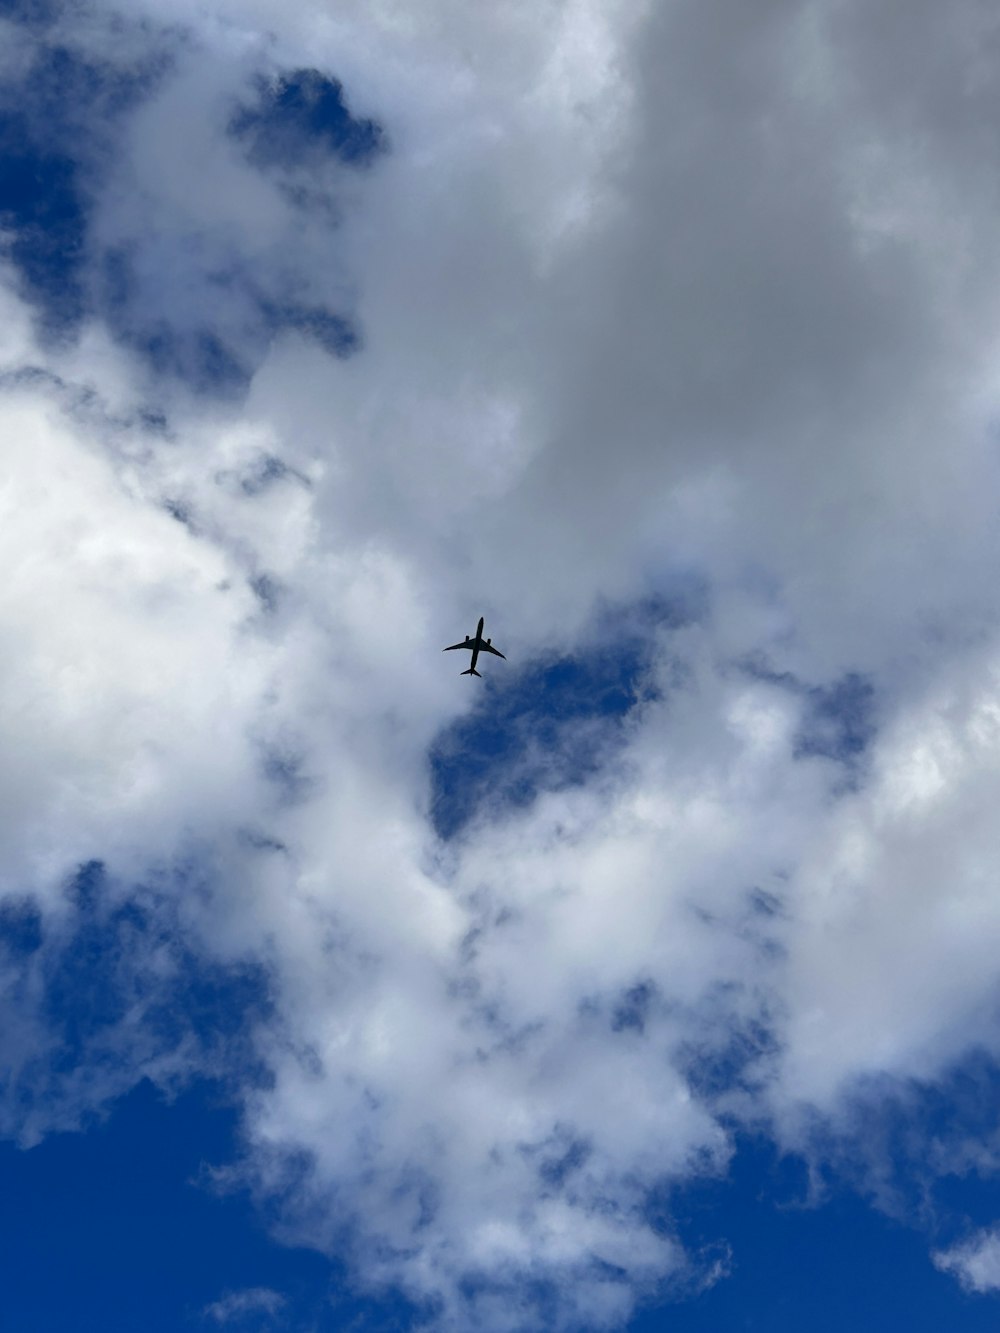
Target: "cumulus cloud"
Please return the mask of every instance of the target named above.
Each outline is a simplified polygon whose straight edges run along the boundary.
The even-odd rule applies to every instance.
[[[647,1204],[653,1186],[727,1168],[734,1116],[808,1152],[816,1120],[843,1124],[859,1081],[937,1080],[971,1047],[995,1054],[998,674],[996,385],[995,71],[978,56],[996,36],[975,4],[810,5],[517,3],[486,13],[451,4],[177,3],[169,30],[143,0],[15,27],[39,78],[58,51],[90,91],[69,129],[22,87],[37,154],[70,154],[75,314],[55,339],[26,210],[6,220],[0,415],[4,435],[0,873],[7,900],[37,914],[35,963],[6,959],[24,1019],[4,1058],[13,1069],[50,1022],[38,998],[77,921],[67,889],[82,864],[102,862],[105,913],[139,903],[145,915],[100,1042],[115,1048],[114,1078],[75,1078],[57,1113],[36,1106],[29,1137],[102,1104],[143,1072],[166,1079],[244,1058],[245,1158],[232,1172],[281,1205],[283,1235],[352,1258],[360,1281],[401,1286],[449,1328],[614,1327],[661,1284],[711,1280]],[[189,960],[266,976],[267,992],[235,1057],[153,1022]],[[645,637],[619,710],[539,734],[564,703],[545,664],[600,660],[629,616]],[[491,707],[524,738],[502,784],[483,786],[442,838],[431,756],[478,745]],[[440,649],[484,612],[505,653],[477,712]],[[78,1070],[99,1065],[93,1040],[79,1047]]]

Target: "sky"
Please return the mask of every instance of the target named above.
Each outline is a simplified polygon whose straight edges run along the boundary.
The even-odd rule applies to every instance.
[[[487,8],[441,0],[174,0],[0,0],[0,1240],[3,1322],[24,1332],[226,1329],[238,1333],[532,1333],[995,1329],[1000,1313],[1000,244],[1000,20],[976,0],[616,0],[507,0]],[[505,661],[442,654],[482,617]]]

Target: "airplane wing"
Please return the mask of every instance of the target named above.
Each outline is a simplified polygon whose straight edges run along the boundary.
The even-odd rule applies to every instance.
[[[456,649],[471,649],[475,646],[473,642],[461,642],[447,647],[442,651],[450,651]]]
[[[500,652],[489,644],[484,643],[480,645],[480,651],[488,652],[498,656],[506,660],[505,655]]]

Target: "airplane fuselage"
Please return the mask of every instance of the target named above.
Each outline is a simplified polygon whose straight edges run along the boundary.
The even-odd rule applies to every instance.
[[[460,674],[480,675],[476,668],[480,653],[485,652],[499,657],[505,660],[504,655],[496,648],[492,646],[491,638],[483,639],[482,632],[484,625],[485,617],[480,617],[474,638],[467,635],[462,643],[451,645],[443,651],[450,651],[458,649],[468,649],[473,653],[470,667]]]
[[[473,646],[471,664],[471,671],[475,671],[476,666],[479,654],[483,645],[482,636],[482,630],[484,626],[485,617],[480,617]]]

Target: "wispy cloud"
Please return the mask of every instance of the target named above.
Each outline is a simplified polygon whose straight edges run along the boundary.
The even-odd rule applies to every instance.
[[[286,1299],[281,1293],[268,1288],[256,1287],[227,1293],[218,1300],[208,1305],[202,1313],[204,1318],[209,1319],[220,1325],[226,1325],[242,1322],[249,1317],[254,1316],[272,1317],[278,1315],[286,1305]]]

